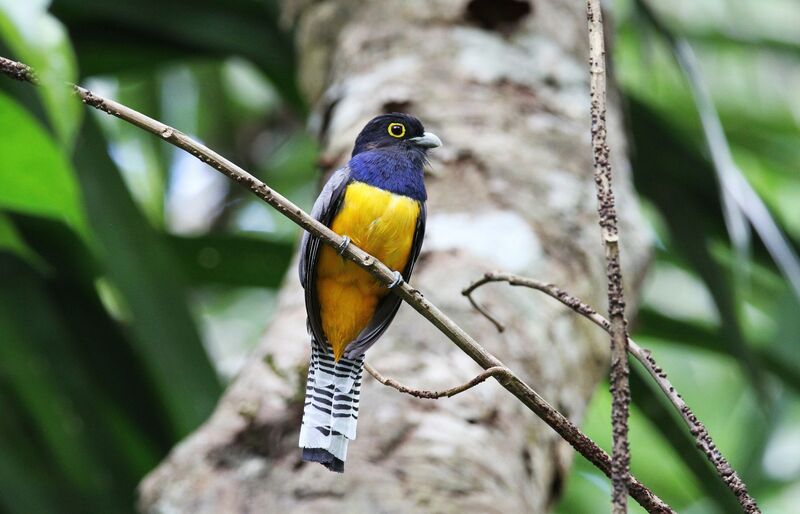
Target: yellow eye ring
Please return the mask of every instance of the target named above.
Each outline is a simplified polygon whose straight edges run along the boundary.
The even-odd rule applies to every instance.
[[[406,133],[406,129],[404,125],[400,123],[390,123],[387,130],[390,136],[397,138],[402,138]]]

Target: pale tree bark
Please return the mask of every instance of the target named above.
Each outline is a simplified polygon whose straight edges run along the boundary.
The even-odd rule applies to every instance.
[[[332,169],[345,163],[357,132],[370,117],[386,109],[412,112],[443,139],[446,147],[433,153],[429,179],[428,232],[413,284],[573,421],[580,421],[592,393],[610,365],[606,336],[556,303],[510,287],[482,290],[481,299],[508,327],[501,335],[459,293],[474,278],[496,267],[557,283],[597,306],[605,303],[605,265],[597,224],[590,144],[585,4],[568,0],[432,0],[318,1],[286,0],[287,20],[297,25],[303,91],[315,107],[312,123],[321,134],[324,162]],[[309,347],[302,293],[293,268],[283,287],[275,317],[257,352],[226,393],[213,416],[141,483],[140,510],[153,513],[300,512],[546,512],[560,492],[574,452],[554,432],[491,380],[456,397],[432,401],[412,398],[364,377],[357,441],[351,444],[344,475],[334,474],[317,465],[300,463],[297,442]],[[422,318],[404,305],[393,326],[366,357],[380,372],[415,388],[444,389],[466,381],[480,371],[472,361]],[[631,189],[617,112],[612,109],[609,122],[622,241],[622,261],[629,287],[637,285],[647,260],[647,241]],[[635,307],[636,291],[630,290],[630,305]]]

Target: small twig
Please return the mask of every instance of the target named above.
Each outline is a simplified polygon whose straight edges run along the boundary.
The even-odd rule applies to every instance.
[[[36,85],[39,83],[38,78],[32,68],[22,63],[0,57],[0,72],[17,81],[26,82]]]
[[[74,86],[76,93],[85,104],[136,126],[185,151],[248,189],[262,200],[325,244],[335,249],[342,244],[343,238],[305,212],[299,207],[243,169],[212,150],[174,128],[138,112],[120,103],[100,96],[78,86]],[[611,458],[573,423],[553,407],[532,388],[511,371],[508,376],[498,380],[500,384],[555,431],[577,451],[607,476],[611,477]],[[390,292],[396,294],[436,327],[464,352],[483,368],[504,367],[501,361],[484,348],[451,319],[404,280]],[[341,256],[352,261],[372,275],[381,283],[388,286],[395,280],[395,275],[387,266],[355,245],[350,243]],[[672,509],[662,500],[640,482],[631,479],[630,495],[647,511],[654,514],[673,513]],[[14,69],[19,69],[20,64],[0,56],[0,73],[12,74]]]
[[[589,50],[591,134],[594,168],[594,177],[597,193],[599,219],[605,251],[607,271],[607,290],[610,322],[611,348],[611,369],[610,378],[612,398],[611,416],[613,441],[612,448],[612,513],[625,514],[627,510],[627,493],[630,476],[630,452],[628,440],[628,425],[630,398],[629,375],[627,356],[627,327],[619,249],[619,235],[612,183],[612,173],[609,148],[607,142],[606,115],[606,61],[602,15],[600,0],[587,0],[587,15],[589,38]]]
[[[669,380],[663,369],[656,363],[649,350],[641,347],[628,337],[628,351],[642,364],[682,417],[690,432],[695,438],[696,445],[713,465],[720,477],[736,497],[746,514],[761,514],[755,500],[750,496],[744,483],[716,446],[704,425],[695,415]],[[486,274],[463,290],[462,294],[472,300],[472,293],[478,288],[491,282],[504,282],[510,285],[526,287],[540,291],[552,297],[608,332],[611,327],[609,321],[587,304],[554,285],[529,278],[506,273],[495,272]],[[478,311],[485,315],[485,310]]]
[[[504,367],[500,366],[487,369],[469,381],[463,384],[449,389],[438,391],[431,391],[411,388],[402,384],[391,378],[384,377],[368,363],[364,363],[364,367],[369,374],[375,379],[382,384],[393,388],[402,393],[408,394],[415,397],[425,399],[438,399],[444,397],[451,397],[463,392],[485,381],[489,378],[495,376],[508,378],[512,375],[511,371]]]
[[[496,327],[496,328],[500,333],[504,332],[505,328],[504,324],[498,320],[486,309],[482,306],[476,301],[474,299],[472,295],[466,295],[471,305]]]

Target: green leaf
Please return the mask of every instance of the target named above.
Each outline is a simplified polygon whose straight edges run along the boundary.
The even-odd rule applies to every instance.
[[[55,466],[77,493],[94,502],[93,512],[121,512],[128,501],[119,490],[115,490],[116,483],[108,473],[115,469],[108,465],[103,450],[103,441],[94,435],[98,424],[91,422],[92,413],[105,410],[108,405],[98,393],[92,398],[84,394],[91,390],[81,367],[70,348],[74,343],[47,290],[47,286],[30,267],[16,257],[6,253],[0,253],[0,279],[6,287],[0,288],[0,331],[3,335],[3,343],[0,347],[0,373],[9,389],[19,401],[34,428],[34,435],[47,449]],[[82,396],[77,395],[78,390],[85,392]]]
[[[717,506],[720,512],[737,512],[740,507],[733,494],[724,484],[704,455],[695,445],[694,438],[671,404],[642,366],[631,361],[630,385],[633,402],[678,455],[695,477],[698,486]]]
[[[17,255],[27,260],[41,269],[44,269],[44,264],[36,254],[25,242],[20,236],[13,224],[6,215],[0,212],[0,251],[8,251]]]
[[[0,511],[13,514],[50,513],[76,510],[80,504],[74,493],[64,486],[64,478],[52,470],[52,458],[47,455],[46,448],[33,437],[31,429],[23,423],[24,414],[13,396],[4,380],[0,380],[0,410],[3,414],[0,418],[0,453],[3,457],[0,461]]]
[[[701,348],[723,354],[730,355],[729,341],[721,332],[713,328],[696,323],[675,319],[648,308],[643,308],[638,312],[635,335],[668,341],[672,344]],[[778,378],[786,385],[800,393],[800,360],[796,352],[785,351],[779,351],[768,345],[756,344],[753,348],[754,353],[767,371]],[[797,338],[795,333],[792,337]]]
[[[220,392],[220,385],[201,343],[197,329],[188,311],[181,268],[166,246],[137,209],[106,150],[106,144],[94,120],[89,116],[77,141],[74,162],[82,187],[91,224],[101,249],[99,258],[108,272],[109,279],[119,289],[132,315],[130,327],[135,343],[135,349],[163,403],[164,410],[168,413],[174,434],[184,436],[199,425],[211,412]]]
[[[222,3],[214,0],[130,0],[123,2],[111,2],[104,0],[53,0],[53,11],[68,27],[79,55],[83,76],[127,70],[134,65],[151,67],[175,59],[222,57],[237,55],[248,59],[264,71],[288,103],[302,111],[304,107],[295,80],[295,60],[291,35],[280,29],[278,10],[273,2],[258,2],[247,0],[238,0]]]
[[[75,57],[63,26],[57,19],[47,12],[49,1],[43,0],[0,0],[0,37],[12,51],[13,56],[31,66],[35,69],[42,85],[38,91],[47,113],[49,122],[54,128],[60,142],[66,147],[70,145],[82,117],[83,111],[67,84],[75,82],[77,77]]]
[[[696,481],[689,479],[689,470],[680,455],[676,454],[641,412],[633,404],[630,420],[631,469],[634,475],[648,485],[679,512],[689,511],[688,507],[703,496]],[[597,505],[605,505],[609,500],[611,488],[610,480],[584,459],[575,459],[570,475],[566,482],[565,500],[556,512],[564,513],[592,513],[601,511]],[[587,408],[579,417],[582,430],[604,450],[611,454],[612,437],[609,414],[611,407],[611,395],[606,381],[597,387]],[[644,513],[643,509],[630,500],[629,505],[631,512]]]
[[[253,286],[271,288],[277,288],[282,282],[293,254],[294,242],[287,240],[273,240],[231,235],[206,235],[195,237],[168,236],[167,240],[179,261],[180,267],[194,285],[219,284],[238,286]]]
[[[156,227],[164,227],[164,200],[169,163],[167,158],[174,147],[166,148],[158,139],[136,127],[127,123],[121,123],[115,118],[106,116],[100,119],[102,129],[110,145],[124,180],[133,197],[152,225]],[[158,75],[152,74],[143,77],[125,73],[119,80],[119,87],[114,87],[111,96],[125,105],[132,106],[141,112],[169,123],[174,123],[165,119],[159,108],[161,98],[159,94],[161,86]],[[108,79],[109,84],[116,82]]]
[[[638,191],[652,201],[662,213],[671,234],[672,251],[682,255],[703,281],[712,295],[721,319],[721,331],[728,342],[726,348],[739,362],[747,372],[754,386],[764,400],[768,398],[759,361],[754,356],[742,333],[732,278],[710,252],[710,244],[714,235],[721,236],[726,233],[722,221],[720,202],[710,165],[696,149],[687,144],[650,108],[635,98],[627,97],[630,126],[636,150],[633,157],[634,180]]]
[[[728,30],[722,31],[707,27],[703,29],[687,27],[681,27],[681,34],[687,38],[693,41],[719,51],[732,51],[748,53],[758,53],[766,51],[778,53],[784,53],[795,57],[800,56],[800,45],[795,41],[791,41],[767,34],[756,35],[744,34],[736,30]]]
[[[61,380],[76,406],[81,408],[86,427],[94,428],[93,439],[110,461],[106,467],[116,466],[115,480],[128,480],[123,489],[129,489],[143,473],[155,466],[159,455],[167,451],[174,442],[168,415],[164,413],[158,396],[152,386],[146,369],[135,353],[131,333],[113,319],[99,298],[101,278],[96,260],[80,238],[66,227],[49,219],[16,215],[12,219],[21,237],[45,261],[49,271],[46,285],[49,297],[64,324],[59,342],[69,343],[62,361],[66,363],[75,358],[74,369],[79,370],[80,381],[70,390],[70,380]]]
[[[30,115],[14,101],[0,91],[0,177],[0,208],[48,217],[65,222],[84,236],[88,233],[78,187],[70,165],[60,149]]]

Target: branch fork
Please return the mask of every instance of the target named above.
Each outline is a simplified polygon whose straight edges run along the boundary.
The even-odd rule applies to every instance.
[[[656,362],[650,350],[641,347],[628,337],[628,352],[641,363],[680,415],[695,440],[697,448],[702,451],[714,468],[719,476],[737,499],[745,514],[761,514],[755,501],[749,494],[746,485],[716,446],[704,425],[696,416],[669,380],[666,373]],[[477,309],[482,314],[496,326],[502,327],[499,321],[481,307],[472,294],[479,288],[489,283],[503,282],[513,286],[522,286],[543,292],[610,333],[611,323],[590,306],[554,285],[533,279],[503,272],[490,272],[466,287],[462,292]]]

